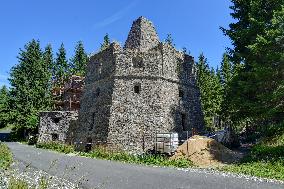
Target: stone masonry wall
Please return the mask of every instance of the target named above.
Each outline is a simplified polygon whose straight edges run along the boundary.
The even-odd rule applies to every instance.
[[[90,142],[95,144],[102,143],[112,148],[138,153],[149,149],[153,149],[156,133],[173,132],[178,132],[181,137],[193,128],[202,131],[204,125],[200,102],[199,90],[196,85],[194,58],[177,50],[168,44],[160,43],[156,32],[151,22],[141,16],[138,20],[134,21],[123,50],[117,43],[111,44],[109,48],[91,57],[89,68],[86,79],[86,84],[81,102],[81,107],[79,115],[79,127],[77,131],[76,141],[85,143]],[[98,88],[100,92],[98,96]]]
[[[115,54],[117,50],[121,50],[117,43],[113,43],[109,48],[91,57],[89,65],[85,82],[85,86],[83,95],[81,98],[81,108],[79,112],[79,121],[78,119],[79,126],[77,131],[75,135],[75,139],[77,143],[84,143],[88,142],[101,143],[106,143],[107,139],[110,113],[110,109],[112,100],[113,80],[112,78],[114,74],[115,64]]]
[[[39,136],[38,141],[39,143],[48,142],[53,142],[51,141],[58,142],[67,143],[70,142],[66,139],[68,138],[69,125],[73,122],[75,122],[78,118],[78,112],[76,111],[54,111],[52,112],[40,112]]]

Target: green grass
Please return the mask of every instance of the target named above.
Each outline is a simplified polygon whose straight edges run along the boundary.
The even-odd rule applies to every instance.
[[[140,155],[135,155],[129,154],[125,152],[109,152],[108,150],[101,148],[97,148],[92,151],[87,153],[85,152],[81,152],[80,155],[82,156],[94,158],[95,158],[118,161],[137,164],[151,165],[162,166],[176,167],[183,168],[191,167],[193,166],[192,162],[189,161],[185,159],[173,160],[172,160],[165,156],[157,155],[146,154]]]
[[[29,189],[29,186],[27,182],[23,180],[19,179],[10,178],[9,185],[8,184],[8,189]]]
[[[272,136],[264,138],[261,142],[253,147],[249,155],[243,159],[240,163],[235,164],[226,166],[222,168],[223,171],[227,171],[236,173],[240,173],[260,177],[267,178],[271,179],[284,180],[284,132],[280,132],[277,136]]]
[[[39,148],[48,149],[59,152],[64,153],[66,154],[75,152],[74,148],[75,147],[71,145],[67,145],[55,142],[51,142],[49,143],[40,143],[36,144],[36,147]]]
[[[7,169],[9,167],[12,162],[13,158],[12,159],[12,154],[7,146],[8,145],[4,145],[6,144],[0,142],[0,169]]]
[[[134,155],[124,152],[118,152],[110,151],[105,148],[101,147],[97,147],[90,152],[79,152],[77,153],[81,156],[108,160],[119,161],[128,163],[139,164],[150,165],[163,166],[176,167],[183,168],[192,167],[193,165],[191,161],[185,159],[173,160],[172,160],[165,156],[157,155],[143,154],[145,155]],[[72,146],[62,144],[58,143],[42,143],[35,145],[39,148],[49,149],[52,150],[63,153],[71,153],[75,152],[74,147]]]

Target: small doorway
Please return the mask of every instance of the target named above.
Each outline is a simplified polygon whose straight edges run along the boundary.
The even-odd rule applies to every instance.
[[[89,137],[87,138],[87,142],[85,146],[85,150],[86,152],[90,152],[92,148],[92,139],[93,138]]]

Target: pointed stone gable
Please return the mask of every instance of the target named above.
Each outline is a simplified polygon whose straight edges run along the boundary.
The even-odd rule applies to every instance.
[[[146,51],[158,45],[159,43],[159,39],[156,31],[153,25],[150,21],[143,17],[139,17],[138,19],[133,22],[133,23],[124,47],[126,49],[138,50],[144,52],[142,51]]]

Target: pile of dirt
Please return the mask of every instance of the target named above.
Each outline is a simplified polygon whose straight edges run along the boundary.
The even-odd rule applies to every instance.
[[[177,151],[173,157],[170,158],[175,159],[186,158],[191,161],[196,165],[200,167],[213,167],[222,166],[225,164],[232,163],[237,161],[241,158],[240,154],[231,150],[219,143],[213,139],[207,137],[196,135],[186,140],[182,145],[178,147]]]

